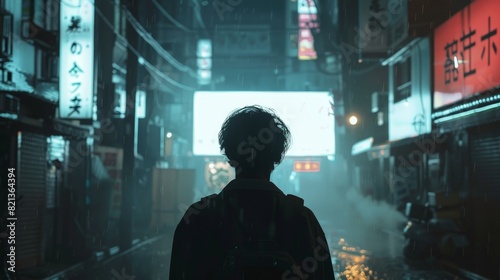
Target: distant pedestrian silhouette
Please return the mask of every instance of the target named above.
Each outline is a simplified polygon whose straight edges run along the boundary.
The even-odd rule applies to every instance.
[[[218,195],[213,195],[203,198],[189,208],[176,228],[173,244],[170,269],[170,280],[187,279],[260,279],[335,279],[327,242],[323,231],[313,212],[305,207],[302,199],[291,195],[286,195],[274,184],[270,181],[270,176],[275,166],[281,162],[291,142],[289,129],[273,111],[259,106],[247,106],[232,113],[223,123],[219,136],[220,148],[228,159],[231,166],[235,168],[236,176]]]

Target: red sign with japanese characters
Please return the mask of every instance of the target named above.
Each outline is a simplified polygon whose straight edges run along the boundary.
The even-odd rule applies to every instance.
[[[470,97],[476,94],[483,93],[500,85],[500,36],[499,32],[500,24],[500,18],[498,14],[500,10],[500,0],[476,0],[435,30],[434,43],[434,108],[442,107]]]
[[[317,54],[314,48],[314,41],[313,34],[311,33],[313,29],[319,28],[319,25],[317,21],[317,14],[299,14],[299,27],[298,46],[299,50],[298,51],[298,55],[300,60],[313,60],[317,58]]]

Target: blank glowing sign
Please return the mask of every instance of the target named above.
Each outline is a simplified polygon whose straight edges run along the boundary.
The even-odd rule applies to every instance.
[[[219,92],[195,92],[194,98],[193,135],[193,154],[198,155],[210,156],[221,155],[218,140],[218,134],[224,121],[231,112],[242,107],[255,104],[273,109],[289,128],[292,135],[292,145],[287,153],[288,156],[326,156],[335,154],[334,119],[331,106],[333,101],[329,92],[241,92],[225,91]]]

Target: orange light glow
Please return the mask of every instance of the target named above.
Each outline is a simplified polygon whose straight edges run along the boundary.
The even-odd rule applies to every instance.
[[[319,172],[320,170],[320,163],[316,161],[296,161],[294,164],[294,171],[297,172]]]

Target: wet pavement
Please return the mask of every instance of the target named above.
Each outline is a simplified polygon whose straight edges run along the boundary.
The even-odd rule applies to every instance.
[[[385,239],[374,235],[374,240],[368,240],[361,246],[355,240],[351,241],[348,237],[355,235],[338,230],[334,232],[325,230],[329,244],[331,248],[332,260],[337,280],[349,280],[353,279],[366,280],[459,280],[464,279],[445,270],[436,263],[423,262],[419,263],[414,262],[410,263],[401,256],[403,240],[397,233],[381,234]],[[127,251],[115,254],[89,263],[83,264],[71,270],[48,277],[30,277],[26,274],[18,279],[24,280],[33,279],[55,279],[60,280],[65,279],[128,280],[168,280],[172,233],[161,236],[153,237],[145,241],[139,242]],[[370,246],[374,251],[366,250]]]
[[[353,279],[366,280],[387,280],[391,279],[400,280],[458,280],[465,279],[444,270],[439,265],[426,262],[408,262],[404,257],[387,254],[383,255],[376,255],[369,251],[349,244],[344,238],[339,238],[337,243],[331,244],[332,250],[332,259],[337,280],[349,280]]]

